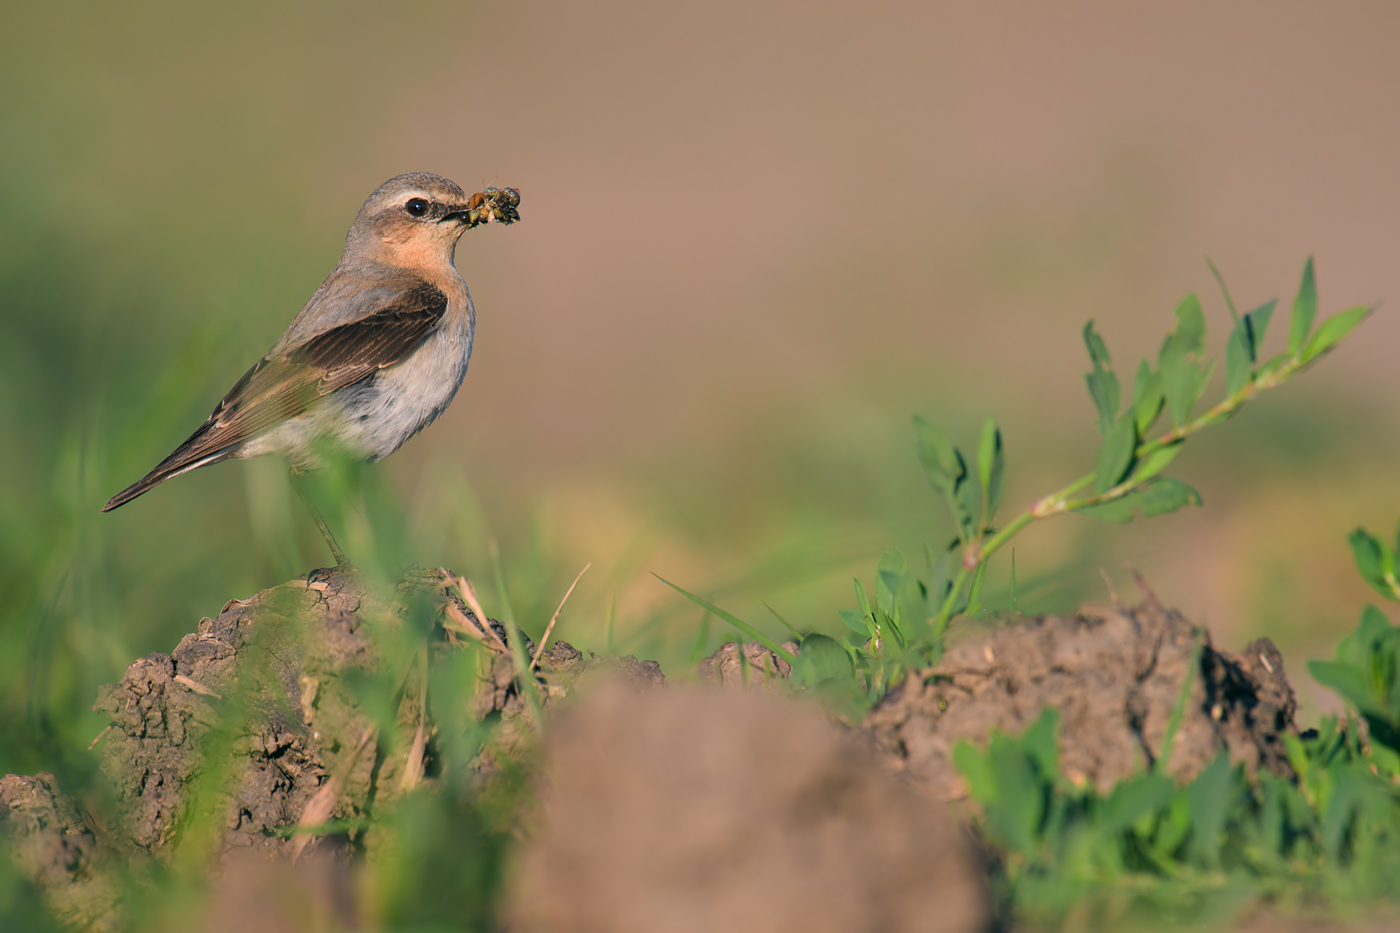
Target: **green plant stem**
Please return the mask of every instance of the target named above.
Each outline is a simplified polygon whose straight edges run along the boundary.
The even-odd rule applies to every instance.
[[[934,622],[933,631],[934,638],[941,638],[954,614],[964,585],[970,575],[1017,534],[1035,521],[1116,499],[1132,491],[1143,482],[1132,477],[1105,492],[1080,499],[1072,499],[1073,494],[1094,482],[1097,474],[1091,472],[1063,488],[1036,501],[1031,507],[993,535],[965,547],[961,566]],[[1164,447],[1179,443],[1203,428],[1227,420],[1246,402],[1263,390],[1277,386],[1306,366],[1301,351],[1272,369],[1267,365],[1246,385],[1199,416],[1139,445],[1134,453],[1137,462]]]
[[[934,630],[935,637],[941,637],[954,612],[964,584],[970,574],[1015,535],[1037,519],[1045,516],[1036,513],[1042,504],[1048,502],[1061,502],[1095,479],[1092,473],[1038,501],[1036,505],[1022,514],[982,543],[979,549],[965,551],[963,560],[947,596],[935,621]]]
[[[539,686],[529,665],[521,639],[523,634],[516,624],[508,588],[505,580],[497,542],[493,537],[488,544],[507,637],[507,643],[517,675],[520,692],[527,704],[536,729],[542,729],[544,724]]]
[[[1154,764],[1154,769],[1157,774],[1165,775],[1176,738],[1182,724],[1192,688],[1200,665],[1203,646],[1203,636],[1198,633],[1193,638],[1193,642],[1190,661],[1168,722],[1158,754]]]

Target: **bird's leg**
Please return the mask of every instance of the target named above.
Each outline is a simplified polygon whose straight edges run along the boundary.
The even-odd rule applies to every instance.
[[[293,470],[291,484],[304,504],[326,543],[336,563],[338,569],[353,569],[353,565],[341,549],[320,511],[316,508],[298,480],[297,471]]]
[[[307,506],[313,520],[317,526],[334,558],[338,568],[347,568],[352,567],[349,560],[339,546],[329,527],[320,513],[307,501]]]

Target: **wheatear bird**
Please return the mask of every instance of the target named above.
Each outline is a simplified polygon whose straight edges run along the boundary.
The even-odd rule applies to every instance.
[[[519,194],[508,188],[484,199],[433,173],[403,174],[384,183],[369,196],[348,232],[343,257],[270,352],[246,373],[215,408],[208,420],[145,477],[106,502],[103,513],[117,508],[170,478],[216,462],[279,453],[299,471],[320,466],[316,451],[322,444],[333,443],[352,455],[375,461],[392,453],[446,409],[467,373],[476,314],[465,282],[453,264],[455,246],[464,230],[485,218],[513,221]]]

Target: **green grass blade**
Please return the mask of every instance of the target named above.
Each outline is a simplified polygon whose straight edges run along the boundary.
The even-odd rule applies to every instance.
[[[1010,581],[1010,609],[1013,614],[1018,611],[1018,599],[1016,574],[1015,551],[1012,547],[1011,552]]]
[[[526,700],[537,726],[542,727],[543,723],[541,701],[538,693],[539,687],[528,667],[528,662],[521,639],[522,633],[516,623],[503,570],[498,544],[493,537],[488,544],[502,617],[507,636],[507,642],[521,687],[521,692]]]
[[[653,573],[659,581],[675,590],[693,602],[727,622],[754,640],[762,644],[776,654],[784,655],[790,660],[795,661],[797,657],[782,646],[732,614],[675,584]]]
[[[710,630],[709,623],[712,613],[707,610],[702,615],[696,639],[689,657],[689,662],[692,667],[698,663],[704,656],[704,650],[709,640]]]
[[[606,650],[609,655],[615,655],[614,641],[616,614],[616,599],[615,594],[610,601],[609,611],[606,630]]]
[[[766,601],[760,600],[764,606],[793,636],[796,641],[800,644],[804,637],[783,617],[770,605]]]

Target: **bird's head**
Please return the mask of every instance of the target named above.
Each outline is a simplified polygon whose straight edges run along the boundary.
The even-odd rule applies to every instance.
[[[387,264],[411,267],[429,267],[451,262],[456,241],[468,224],[469,197],[457,184],[440,176],[423,171],[397,176],[384,183],[369,196],[358,214],[347,238],[347,251],[363,252]]]

